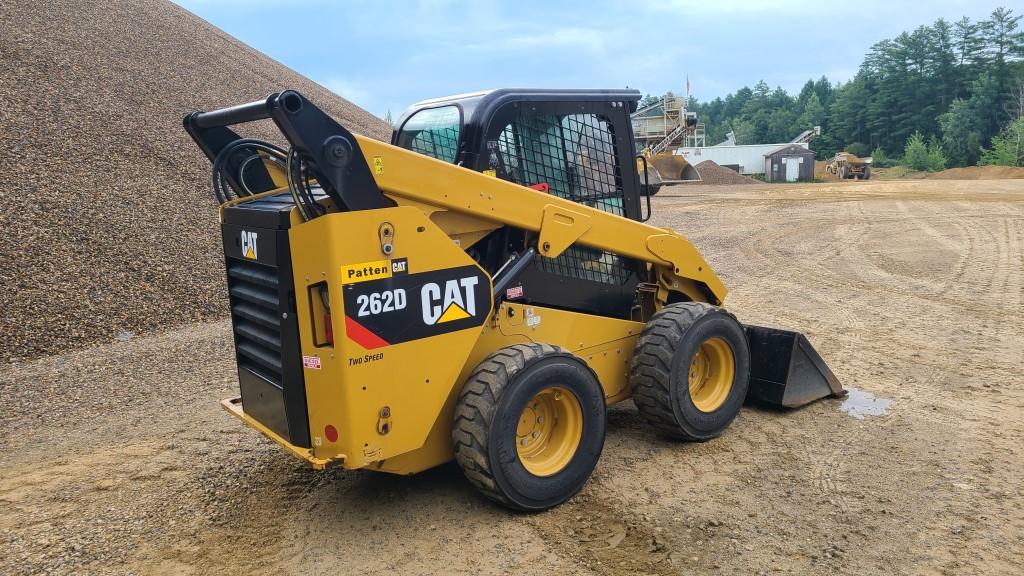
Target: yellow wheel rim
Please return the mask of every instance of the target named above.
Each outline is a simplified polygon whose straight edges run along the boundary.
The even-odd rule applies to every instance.
[[[582,439],[583,427],[582,407],[574,394],[566,389],[558,387],[550,387],[541,391],[528,402],[521,415],[516,429],[516,445],[519,458],[525,469],[534,475],[542,477],[554,475],[566,467],[573,457]]]
[[[728,397],[732,387],[735,373],[734,355],[729,344],[720,338],[711,338],[703,343],[694,355],[689,368],[688,377],[688,384],[691,400],[697,409],[706,413],[715,411],[722,406]]]

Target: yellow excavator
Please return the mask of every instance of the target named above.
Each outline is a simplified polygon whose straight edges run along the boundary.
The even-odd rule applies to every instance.
[[[213,189],[218,200],[240,395],[223,401],[226,410],[316,469],[337,466],[409,475],[454,460],[483,495],[516,510],[543,510],[565,501],[584,486],[604,446],[607,406],[631,398],[654,433],[700,442],[721,435],[747,400],[792,407],[844,391],[802,334],[741,324],[723,305],[727,289],[697,249],[679,233],[647,224],[651,201],[641,197],[629,117],[641,95],[632,90],[497,90],[421,102],[403,114],[389,144],[350,133],[301,94],[287,90],[252,103],[185,116],[184,127],[213,164]],[[274,122],[288,148],[237,135],[234,126],[257,121]]]

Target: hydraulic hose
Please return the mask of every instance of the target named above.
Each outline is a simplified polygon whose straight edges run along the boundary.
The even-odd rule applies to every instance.
[[[258,160],[262,161],[261,151],[270,160],[283,166],[286,162],[287,154],[283,149],[264,141],[252,139],[239,139],[225,146],[217,155],[213,163],[212,174],[212,184],[215,198],[219,204],[254,194],[245,182],[245,169],[253,161]],[[240,163],[234,178],[227,178],[229,169],[228,160],[236,153],[243,150],[251,153]],[[237,187],[234,182],[238,183]]]

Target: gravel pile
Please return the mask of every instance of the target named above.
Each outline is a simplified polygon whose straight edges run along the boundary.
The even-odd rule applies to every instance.
[[[947,169],[936,173],[930,174],[926,177],[932,179],[969,180],[1010,179],[1024,179],[1024,167],[997,166],[992,165],[988,166],[972,166]]]
[[[0,171],[5,178],[0,193],[0,308],[1,362],[33,357],[99,341],[125,339],[144,331],[217,316],[225,312],[222,262],[216,209],[209,187],[209,163],[180,126],[184,113],[252,101],[286,87],[301,91],[355,132],[386,140],[391,131],[383,121],[236,40],[183,9],[163,0],[108,1],[92,0],[14,0],[0,10]],[[269,130],[244,133],[267,138]]]
[[[730,169],[721,166],[711,160],[706,160],[696,165],[695,167],[701,177],[700,184],[709,185],[731,185],[758,184],[762,182],[756,180],[742,175]]]

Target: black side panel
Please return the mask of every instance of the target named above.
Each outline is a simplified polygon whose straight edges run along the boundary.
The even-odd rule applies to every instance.
[[[243,406],[245,413],[259,421],[272,430],[281,435],[287,437],[288,424],[284,404],[283,390],[268,379],[247,368],[240,366],[238,372],[240,389]]]
[[[294,445],[310,448],[306,402],[287,227],[287,214],[292,206],[286,194],[248,202],[225,208],[222,232],[235,347],[241,393],[245,411]]]

